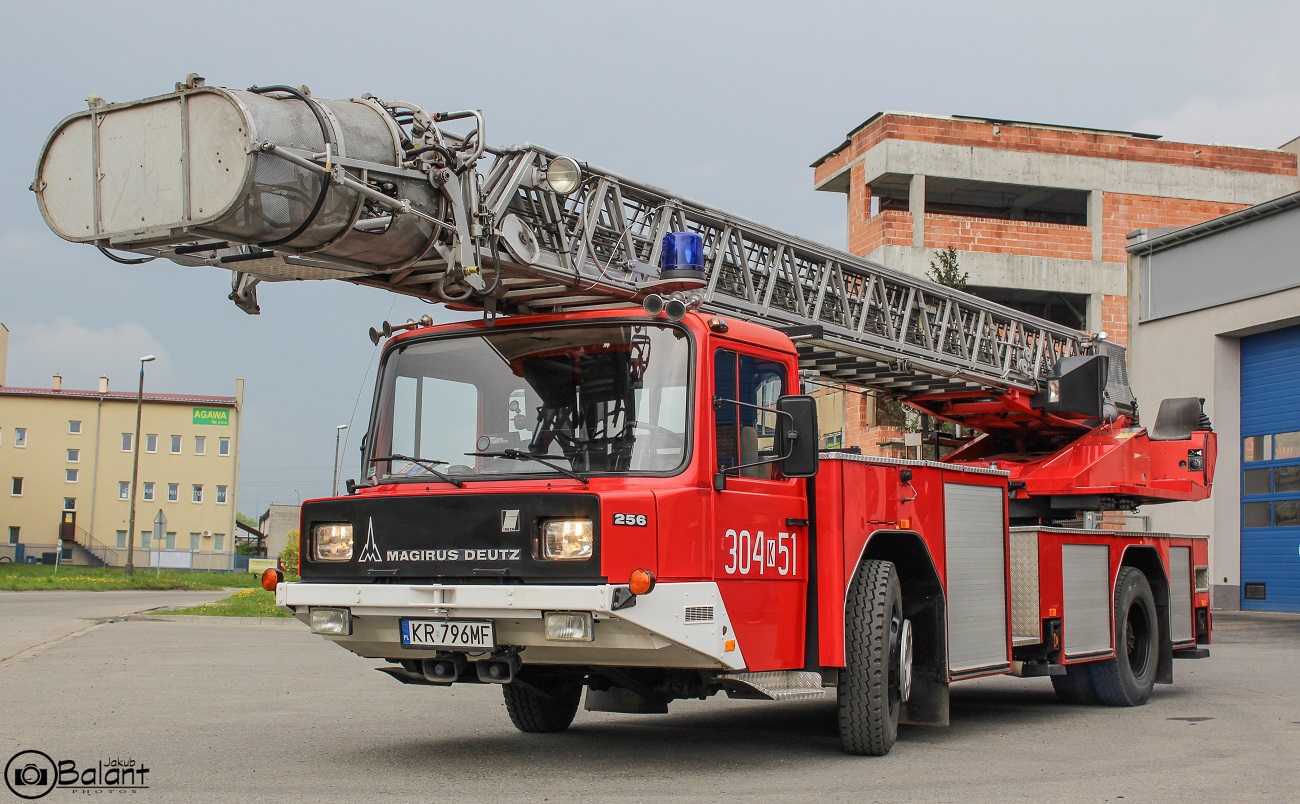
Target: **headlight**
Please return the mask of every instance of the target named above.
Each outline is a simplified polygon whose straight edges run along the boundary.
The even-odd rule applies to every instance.
[[[545,174],[546,183],[553,192],[563,196],[567,196],[578,188],[582,175],[581,170],[577,162],[569,157],[556,157],[549,162]]]
[[[591,519],[553,519],[544,521],[542,531],[542,558],[553,560],[580,560],[590,558],[593,551],[593,528]]]
[[[351,636],[352,630],[351,611],[347,609],[318,608],[312,607],[310,611],[311,633],[328,635]]]
[[[351,560],[353,553],[353,527],[351,523],[323,523],[312,525],[312,535],[314,558],[321,561],[342,561]]]
[[[547,639],[553,641],[594,641],[594,625],[592,613],[576,612],[550,612],[545,614],[545,630]]]

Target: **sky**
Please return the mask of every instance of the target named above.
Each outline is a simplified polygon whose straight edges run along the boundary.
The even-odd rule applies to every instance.
[[[879,110],[966,115],[1156,133],[1173,140],[1274,148],[1300,135],[1300,88],[1291,56],[1300,22],[1300,4],[1281,2],[1010,3],[1006,2],[677,2],[429,2],[404,5],[227,1],[209,6],[122,1],[7,5],[0,37],[0,131],[0,321],[11,330],[6,385],[43,387],[59,372],[66,388],[93,388],[104,373],[115,390],[133,389],[141,355],[157,355],[147,372],[147,391],[233,396],[236,377],[247,382],[237,509],[255,517],[271,503],[291,503],[330,493],[337,425],[346,424],[341,476],[357,477],[378,352],[366,336],[369,326],[430,314],[439,323],[453,318],[444,308],[339,281],[261,284],[261,316],[247,316],[228,301],[229,272],[160,262],[130,267],[111,262],[90,247],[62,241],[44,225],[29,187],[45,137],[64,116],[83,109],[91,92],[119,102],[165,93],[192,71],[218,86],[308,85],[317,97],[353,97],[367,92],[436,109],[480,108],[485,114],[489,141],[500,146],[527,140],[789,232],[842,248],[845,237],[844,195],[813,192],[810,163],[840,144],[847,133]]]

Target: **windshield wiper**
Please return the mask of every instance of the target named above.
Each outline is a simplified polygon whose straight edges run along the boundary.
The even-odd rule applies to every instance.
[[[504,458],[516,460],[537,462],[554,470],[579,481],[585,485],[590,481],[586,476],[536,455],[516,449],[508,449],[498,452],[483,452],[467,453],[467,455],[475,457]]]
[[[459,488],[463,487],[464,482],[438,471],[435,467],[448,464],[446,461],[421,459],[399,454],[393,454],[388,456],[375,457],[370,460],[370,464],[394,460],[404,460],[422,467],[434,476]]]

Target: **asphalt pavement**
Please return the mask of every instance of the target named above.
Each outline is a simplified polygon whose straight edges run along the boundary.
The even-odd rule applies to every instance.
[[[68,626],[109,620],[169,602],[171,593],[93,593],[92,599],[60,598],[81,593],[0,594],[0,621],[9,626],[42,610],[53,611],[38,653],[25,648],[0,664],[0,761],[22,750],[38,750],[83,769],[114,760],[148,768],[147,789],[136,790],[133,801],[499,801],[647,801],[656,799],[782,801],[1288,801],[1300,797],[1300,696],[1295,668],[1300,665],[1300,615],[1218,615],[1212,659],[1177,662],[1175,686],[1158,686],[1150,704],[1133,710],[1071,706],[1057,702],[1046,679],[992,678],[953,685],[951,727],[903,727],[893,753],[883,758],[849,757],[839,751],[833,699],[783,704],[726,700],[675,702],[666,717],[580,712],[571,730],[559,735],[523,735],[511,728],[498,689],[474,684],[445,689],[401,685],[372,669],[382,663],[357,657],[313,636],[298,622],[133,617],[81,630]],[[74,792],[56,788],[43,801],[76,801]]]

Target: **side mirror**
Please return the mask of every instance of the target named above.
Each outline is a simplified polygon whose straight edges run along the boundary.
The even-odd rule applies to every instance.
[[[780,468],[785,477],[811,477],[817,474],[819,464],[816,402],[813,397],[805,395],[781,396],[777,402],[777,410],[783,415],[777,416],[776,450],[781,457]]]

